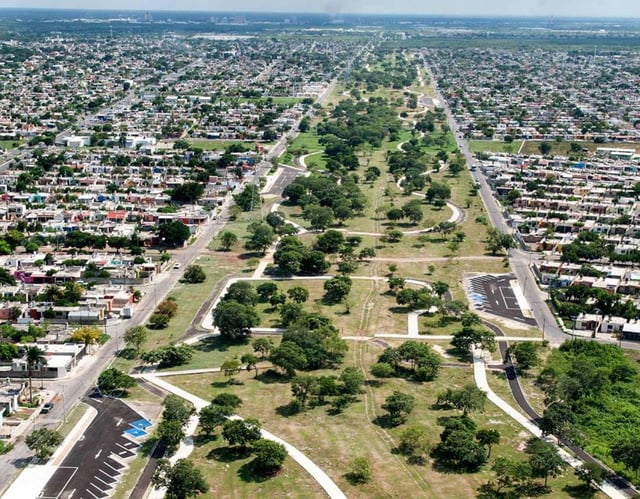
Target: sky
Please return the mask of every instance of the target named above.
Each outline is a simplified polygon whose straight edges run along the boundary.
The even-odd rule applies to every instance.
[[[320,12],[336,14],[345,13],[450,15],[551,16],[584,17],[640,17],[640,3],[636,0],[394,0],[255,0],[237,0],[233,2],[226,0],[145,0],[1,0],[0,7],[29,8],[116,9],[159,11],[166,10],[199,11],[219,12],[223,11],[268,12]]]

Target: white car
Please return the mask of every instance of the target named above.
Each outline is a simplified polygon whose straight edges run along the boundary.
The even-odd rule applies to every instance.
[[[173,265],[173,269],[179,269],[181,268],[181,264],[180,263],[176,263]]]

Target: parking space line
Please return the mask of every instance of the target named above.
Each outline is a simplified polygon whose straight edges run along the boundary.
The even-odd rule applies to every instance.
[[[112,488],[112,485],[106,482],[99,477],[98,476],[94,476],[93,478],[101,482],[110,489]]]
[[[92,491],[87,488],[86,491],[88,493],[96,499],[100,499],[100,497],[95,495]]]

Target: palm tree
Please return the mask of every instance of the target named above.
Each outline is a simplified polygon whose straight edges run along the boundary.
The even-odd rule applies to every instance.
[[[30,404],[34,403],[33,402],[32,385],[32,380],[33,370],[36,366],[40,366],[40,368],[47,363],[47,359],[45,355],[45,352],[38,347],[39,346],[28,346],[25,351],[25,359],[27,363],[29,382]]]

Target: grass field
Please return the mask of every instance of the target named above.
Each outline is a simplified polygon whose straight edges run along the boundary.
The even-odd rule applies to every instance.
[[[286,440],[308,454],[342,489],[349,498],[390,497],[437,497],[464,498],[473,497],[478,486],[492,477],[487,465],[477,474],[452,474],[438,471],[429,463],[423,466],[409,464],[406,459],[393,452],[403,427],[381,428],[374,419],[383,412],[380,408],[385,398],[395,390],[411,392],[416,398],[416,405],[406,425],[419,424],[425,427],[436,444],[441,428],[437,423],[438,417],[456,415],[456,411],[439,409],[433,406],[438,393],[446,388],[457,387],[472,381],[472,369],[446,368],[435,382],[421,384],[418,391],[415,385],[402,379],[391,379],[380,383],[372,379],[363,395],[342,414],[333,416],[328,415],[326,406],[315,407],[295,416],[281,416],[278,409],[287,405],[292,399],[289,384],[277,377],[268,377],[258,381],[249,373],[241,373],[237,379],[243,384],[227,386],[222,376],[178,376],[170,378],[171,382],[205,399],[209,399],[221,392],[232,391],[245,401],[238,411],[241,416],[258,418],[266,429]],[[247,497],[253,493],[263,493],[264,489],[257,490],[258,483],[251,487],[239,477],[236,466],[241,467],[244,461],[234,461],[224,466],[216,457],[218,453],[210,451],[223,444],[217,440],[194,453],[197,462],[215,489],[215,497]],[[471,417],[479,426],[499,429],[502,443],[494,447],[493,455],[524,459],[520,450],[529,435],[494,406],[488,404],[484,413],[474,413]],[[373,466],[373,478],[369,484],[353,486],[344,478],[352,458],[365,455]],[[354,365],[368,369],[382,351],[382,347],[369,343],[352,344],[345,366]],[[568,469],[561,477],[549,481],[554,490],[553,498],[571,497],[562,487],[574,487],[579,484]],[[286,464],[285,475],[274,478],[274,487],[282,486],[280,481],[294,480],[289,474],[297,472],[294,465]],[[327,370],[313,374],[328,374]]]
[[[18,147],[26,142],[27,141],[21,140],[0,140],[0,149],[10,150],[15,148]]]
[[[501,141],[485,140],[469,140],[469,150],[473,153],[491,152],[494,153],[511,153],[515,154],[519,151],[523,141],[516,141],[509,143]]]

